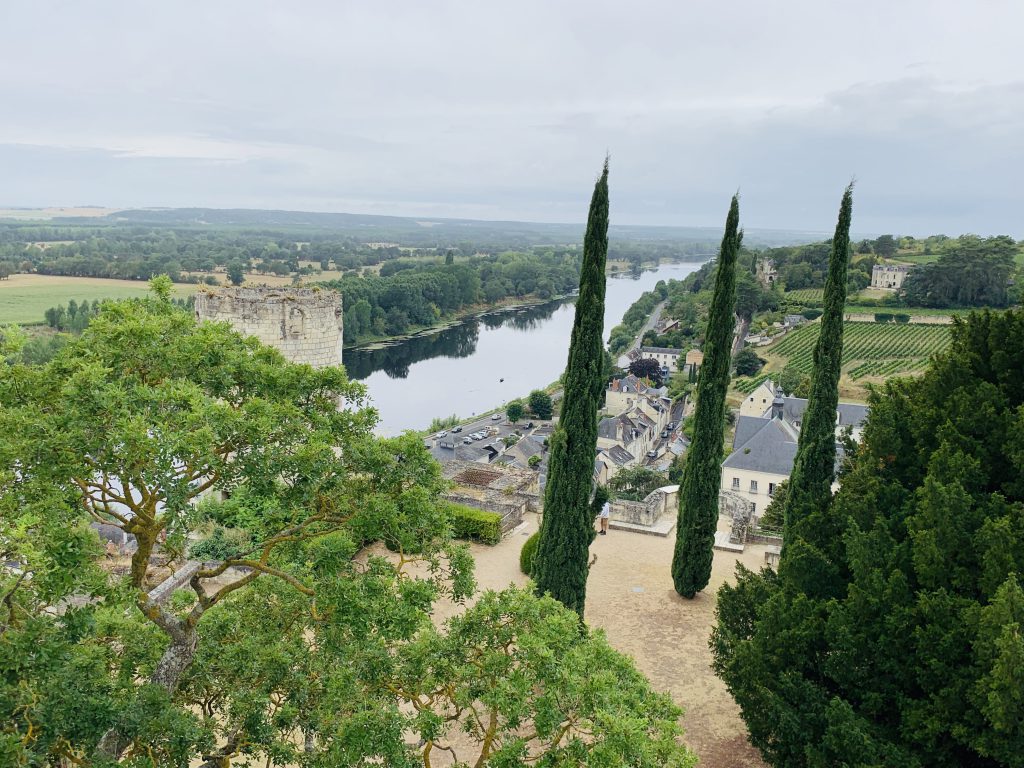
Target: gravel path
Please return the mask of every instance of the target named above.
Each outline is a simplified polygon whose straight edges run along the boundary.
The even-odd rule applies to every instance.
[[[597,557],[589,578],[586,617],[589,624],[605,630],[612,645],[631,656],[657,689],[669,692],[686,711],[682,721],[688,744],[699,754],[703,768],[761,768],[765,765],[756,750],[748,742],[739,711],[722,682],[712,673],[708,639],[714,618],[715,592],[728,579],[732,579],[736,561],[756,570],[763,565],[765,546],[749,545],[741,555],[715,551],[711,584],[693,600],[681,599],[674,591],[669,573],[674,539],[613,530],[593,542],[590,552]],[[495,547],[473,546],[477,579],[482,588],[502,589],[511,583],[522,585],[526,580],[518,568],[518,553],[527,535],[537,530],[538,517],[530,514],[522,526]],[[451,605],[438,605],[439,619],[454,610]],[[727,521],[721,519],[720,530],[727,530]]]

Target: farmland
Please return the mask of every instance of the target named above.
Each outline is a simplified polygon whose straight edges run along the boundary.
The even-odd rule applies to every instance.
[[[802,303],[809,306],[820,306],[823,301],[824,289],[820,288],[809,288],[789,291],[784,292],[784,299],[792,301]]]
[[[13,323],[28,324],[43,322],[45,309],[62,304],[66,304],[71,300],[118,299],[142,296],[148,292],[147,282],[98,278],[56,276],[29,274],[15,274],[8,279],[0,281],[0,325]],[[182,297],[193,293],[197,286],[180,284],[175,286],[175,296]]]
[[[844,395],[863,394],[863,385],[872,381],[876,382],[892,376],[910,374],[923,370],[928,364],[931,355],[944,350],[950,343],[950,327],[946,325],[856,322],[847,321],[844,325],[843,364]],[[768,366],[758,377],[744,377],[734,381],[734,389],[748,394],[772,372],[790,365],[801,373],[810,374],[813,366],[813,350],[820,328],[819,322],[801,327],[770,346],[757,350],[759,355],[768,359]]]

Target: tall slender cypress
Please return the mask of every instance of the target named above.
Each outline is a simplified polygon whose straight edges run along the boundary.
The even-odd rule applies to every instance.
[[[803,415],[794,467],[788,485],[788,495],[785,514],[785,535],[789,535],[803,513],[809,508],[826,506],[831,498],[831,487],[835,474],[836,446],[835,430],[843,341],[843,316],[846,297],[853,186],[851,182],[844,192],[832,244],[824,292],[824,305],[819,336],[814,349],[810,390],[807,407]]]
[[[710,578],[713,555],[714,537],[717,526],[726,392],[729,380],[736,294],[735,263],[742,236],[739,230],[738,194],[732,198],[718,259],[713,297],[709,313],[703,360],[697,384],[693,439],[689,452],[681,490],[672,573],[675,589],[682,596],[691,598],[706,586]]]
[[[586,230],[578,296],[565,376],[561,412],[558,425],[550,440],[550,454],[540,539],[533,566],[533,576],[538,594],[548,593],[583,617],[588,571],[589,546],[593,538],[593,519],[590,503],[597,439],[597,414],[603,387],[603,330],[606,284],[605,275],[609,208],[608,187],[608,158],[593,193]]]

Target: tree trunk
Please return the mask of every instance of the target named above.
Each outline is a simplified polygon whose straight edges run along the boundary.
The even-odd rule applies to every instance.
[[[150,682],[160,686],[171,694],[176,691],[181,676],[193,663],[197,649],[198,635],[195,627],[181,621],[178,626],[170,630],[162,626],[171,638],[171,642],[165,650],[150,678]],[[129,745],[116,726],[106,732],[95,749],[98,755],[110,761],[116,761]]]

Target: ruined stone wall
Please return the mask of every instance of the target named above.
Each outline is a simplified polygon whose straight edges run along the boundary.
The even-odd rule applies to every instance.
[[[198,292],[195,299],[196,320],[227,321],[242,334],[256,337],[263,343],[276,348],[290,361],[309,364],[317,368],[342,364],[342,296],[336,291],[304,288],[234,287]]]

